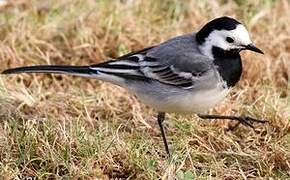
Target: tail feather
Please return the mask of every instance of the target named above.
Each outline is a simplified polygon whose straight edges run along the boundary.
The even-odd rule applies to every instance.
[[[21,67],[4,70],[1,74],[8,74],[31,73],[53,73],[68,74],[80,76],[85,77],[94,78],[105,81],[121,86],[126,86],[127,80],[140,81],[147,81],[148,79],[140,70],[140,66],[138,63],[138,58],[133,57],[129,60],[125,59],[120,61],[110,61],[94,65],[88,66],[80,66],[58,65],[43,65],[31,66]]]
[[[58,65],[41,65],[37,66],[33,66],[21,67],[9,69],[3,71],[2,74],[9,74],[28,73],[63,73],[74,74],[78,75],[89,76],[93,73],[95,74],[97,73],[96,71],[92,72],[92,70],[88,67],[90,66],[76,66]]]

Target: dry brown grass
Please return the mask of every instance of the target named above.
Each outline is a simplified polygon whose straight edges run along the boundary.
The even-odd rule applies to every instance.
[[[246,24],[254,41],[265,52],[264,56],[243,52],[244,66],[243,78],[226,101],[212,111],[221,114],[245,114],[269,120],[269,124],[257,126],[257,132],[241,126],[232,133],[224,130],[233,123],[226,121],[218,121],[212,122],[199,119],[193,115],[184,116],[171,114],[166,122],[168,136],[174,156],[169,162],[164,156],[164,151],[158,128],[154,119],[155,111],[142,105],[138,100],[123,89],[113,85],[95,80],[61,75],[26,74],[0,77],[0,172],[3,178],[32,176],[40,178],[86,178],[171,179],[190,179],[194,177],[198,179],[214,178],[219,179],[276,178],[286,178],[290,176],[290,136],[289,132],[290,108],[290,2],[286,0],[274,1],[269,0],[253,1],[200,1],[196,0],[182,1],[173,0],[157,1],[152,0],[140,1],[125,0],[121,1],[90,0],[28,1],[22,0],[1,8],[0,53],[1,69],[25,65],[46,64],[63,64],[82,65],[100,62],[165,40],[173,36],[197,30],[203,24],[216,16],[227,15],[235,17]]]

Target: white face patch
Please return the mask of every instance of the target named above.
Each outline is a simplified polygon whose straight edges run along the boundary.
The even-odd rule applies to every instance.
[[[243,45],[247,45],[251,43],[252,43],[248,32],[246,28],[241,24],[239,24],[235,29],[231,30],[216,30],[212,31],[209,35],[205,40],[205,41],[199,48],[203,54],[209,57],[213,58],[212,49],[213,46],[215,46],[225,50],[229,50],[233,49],[242,48]],[[235,40],[231,43],[227,42],[226,38],[229,37]]]

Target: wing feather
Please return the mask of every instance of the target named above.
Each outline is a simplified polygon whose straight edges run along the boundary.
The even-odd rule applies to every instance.
[[[177,37],[170,40],[157,46],[150,47],[137,52],[128,54],[111,61],[92,66],[90,68],[97,71],[120,77],[124,79],[139,80],[154,80],[164,84],[176,86],[185,89],[189,89],[193,87],[197,80],[212,68],[212,60],[204,56],[200,53],[194,40],[194,34]]]

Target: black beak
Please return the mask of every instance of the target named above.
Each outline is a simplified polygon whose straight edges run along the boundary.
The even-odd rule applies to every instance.
[[[254,51],[255,52],[262,54],[264,54],[262,51],[253,44],[251,42],[251,44],[244,46],[246,50]]]

